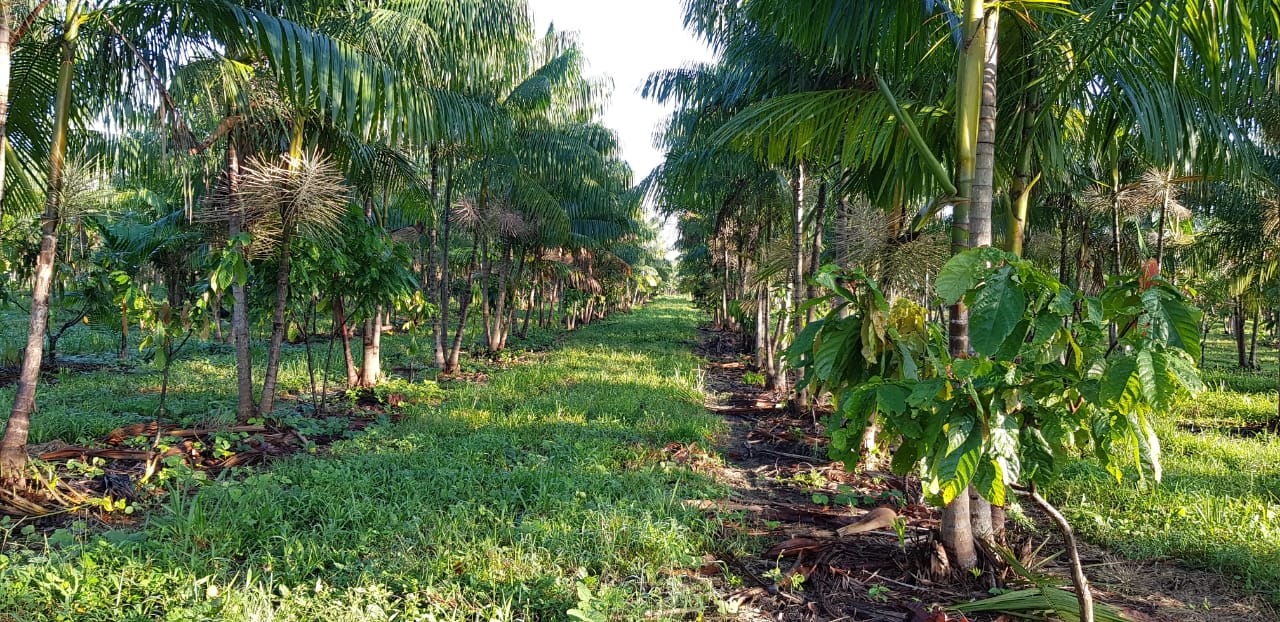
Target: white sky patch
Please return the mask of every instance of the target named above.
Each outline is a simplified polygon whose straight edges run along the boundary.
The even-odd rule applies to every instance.
[[[642,98],[639,92],[651,72],[681,66],[693,62],[708,62],[714,60],[712,52],[683,27],[683,12],[680,0],[529,0],[538,32],[543,33],[551,23],[559,30],[577,32],[592,74],[606,75],[614,81],[614,94],[604,116],[604,124],[618,132],[623,156],[632,168],[637,182],[648,175],[663,160],[663,154],[653,146],[653,132],[672,110]],[[670,248],[674,240],[674,230],[668,226],[663,233],[664,242]]]

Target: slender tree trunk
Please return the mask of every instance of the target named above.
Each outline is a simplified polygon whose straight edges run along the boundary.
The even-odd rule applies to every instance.
[[[1069,237],[1069,219],[1062,216],[1059,227],[1060,231],[1059,268],[1059,281],[1064,284],[1067,284],[1069,265],[1069,251],[1068,247]]]
[[[1020,155],[1015,176],[1013,189],[1015,198],[1014,213],[1011,225],[1009,248],[1012,253],[1023,256],[1026,223],[1029,214],[1030,198],[1035,182],[1032,175],[1035,123],[1040,111],[1039,87],[1032,87],[1026,95],[1022,129],[1022,151]],[[1033,56],[1027,75],[1027,84],[1034,84],[1039,78],[1039,72]],[[1066,220],[1064,216],[1063,221],[1064,240],[1063,244],[1065,249]],[[1064,249],[1062,256],[1065,270],[1066,253]],[[1066,282],[1064,277],[1061,282]]]
[[[468,269],[466,293],[460,300],[459,321],[449,353],[444,370],[445,374],[456,374],[459,370],[461,349],[468,317],[474,295],[474,275],[479,247],[479,243],[473,243],[472,254]]]
[[[828,184],[824,182],[819,185],[817,200],[814,213],[814,234],[808,268],[810,277],[816,277],[821,267],[823,247],[823,237],[828,197]],[[807,288],[807,298],[812,299],[818,297],[817,285],[809,284]],[[811,323],[815,320],[815,309],[811,306],[807,312],[806,322]]]
[[[512,250],[508,244],[502,251],[502,257],[498,270],[498,286],[492,321],[491,333],[489,337],[490,352],[500,352],[504,346],[504,335],[506,330],[507,308],[507,290],[512,271]]]
[[[1252,319],[1252,324],[1250,338],[1248,362],[1251,369],[1260,369],[1257,357],[1257,343],[1260,319],[1260,310],[1255,310]]]
[[[268,416],[273,409],[283,342],[287,327],[285,321],[289,291],[290,265],[290,255],[288,246],[291,241],[290,231],[286,228],[282,235],[272,320],[272,328],[266,362],[263,386],[258,411],[260,417]]]
[[[438,257],[436,263],[438,272],[436,301],[438,306],[438,312],[433,324],[433,366],[442,370],[446,361],[446,346],[448,339],[448,311],[451,285],[449,271],[450,223],[451,218],[450,207],[453,189],[453,169],[450,165],[445,176],[444,202],[438,207],[438,223],[433,224],[433,244],[438,242]],[[439,231],[438,241],[436,236]]]
[[[956,168],[955,183],[959,197],[953,212],[952,231],[952,252],[957,253],[970,247],[970,199],[974,198],[979,122],[984,84],[984,65],[988,49],[983,38],[983,0],[966,0],[963,33],[964,48],[959,61],[956,112]],[[969,496],[962,490],[944,510],[942,522],[942,540],[956,569],[967,571],[977,566],[977,557],[970,517]],[[969,352],[968,311],[961,302],[949,309],[949,351],[953,358],[966,358]]]
[[[1236,345],[1238,360],[1238,367],[1242,369],[1248,369],[1248,360],[1246,354],[1246,324],[1244,303],[1242,297],[1237,297],[1235,310],[1233,331]]]
[[[0,227],[3,227],[5,189],[7,138],[7,122],[9,106],[9,97],[11,62],[11,24],[13,16],[13,0],[0,0]]]
[[[360,372],[360,386],[368,388],[375,386],[380,382],[382,377],[380,359],[381,334],[383,323],[383,307],[378,304],[372,316],[365,321],[363,339],[363,354]]]
[[[530,289],[528,301],[525,310],[519,335],[521,339],[527,339],[530,321],[535,305],[535,301],[539,290],[536,285]]]
[[[981,73],[981,91],[976,142],[974,175],[971,190],[971,203],[969,213],[971,239],[969,247],[987,247],[993,244],[992,213],[997,113],[998,26],[999,8],[986,12],[978,41],[972,44],[976,48],[981,41],[983,49],[983,63]]]
[[[1166,227],[1167,213],[1171,198],[1171,190],[1168,179],[1162,193],[1162,200],[1159,213],[1158,224],[1156,258],[1157,268],[1162,270],[1163,266],[1166,233],[1165,231]],[[1171,165],[1168,177],[1172,179],[1172,167]]]
[[[354,360],[351,344],[352,332],[346,315],[342,295],[334,296],[333,305],[333,314],[334,330],[338,332],[341,338],[345,364],[346,387],[355,388],[359,383],[359,375]]]
[[[120,346],[118,356],[118,360],[125,361],[129,359],[128,345],[129,322],[128,311],[128,302],[122,298],[121,307],[121,335]],[[1,3],[5,0],[0,0]]]
[[[724,330],[733,330],[734,326],[730,314],[730,309],[729,305],[731,284],[729,255],[728,248],[728,240],[726,239],[722,244],[722,256],[723,268],[722,272],[723,280],[723,286],[721,290],[721,307],[720,312],[724,322]]]
[[[756,368],[761,371],[765,370],[765,356],[767,352],[768,324],[767,307],[767,286],[761,285],[756,296],[755,332],[754,341],[754,356]]]
[[[970,247],[988,247],[993,245],[992,213],[997,125],[998,28],[999,8],[994,8],[985,14],[980,37],[983,44],[983,62],[981,80],[981,93],[977,128],[974,171],[971,193],[972,199],[969,212],[971,231]],[[970,522],[974,538],[990,540],[995,531],[992,521],[991,503],[979,495],[975,487],[971,485],[969,489]]]
[[[49,317],[49,303],[57,251],[61,208],[60,204],[68,136],[80,10],[80,0],[72,0],[67,4],[61,48],[61,60],[54,111],[54,124],[51,145],[45,209],[41,219],[41,244],[35,268],[27,341],[14,402],[0,442],[0,483],[17,488],[25,488],[26,446],[43,357],[44,340]]]
[[[797,166],[793,187],[794,206],[792,238],[793,248],[792,284],[793,330],[797,335],[803,330],[805,319],[799,311],[804,302],[805,289],[804,284],[805,267],[804,256],[804,231],[806,170],[804,163],[800,162]],[[797,409],[807,409],[809,405],[809,397],[806,390],[797,390],[795,396]]]
[[[221,322],[221,318],[223,310],[222,301],[222,290],[219,291],[213,295],[213,318],[215,338],[218,342],[229,343],[224,335]]]

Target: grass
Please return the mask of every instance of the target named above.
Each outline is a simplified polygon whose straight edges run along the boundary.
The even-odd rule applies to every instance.
[[[1241,428],[1261,426],[1277,415],[1275,350],[1259,351],[1260,371],[1246,372],[1230,368],[1235,363],[1234,342],[1217,336],[1208,343],[1204,376],[1211,389],[1180,404],[1159,424],[1163,448],[1164,477],[1161,483],[1139,482],[1133,472],[1119,485],[1092,460],[1082,459],[1066,470],[1062,479],[1050,489],[1051,496],[1085,537],[1132,558],[1168,557],[1238,579],[1242,586],[1267,594],[1274,601],[1280,602],[1280,437],[1267,433],[1250,436],[1236,433]]]
[[[76,524],[45,539],[11,527],[0,565],[0,610],[23,620],[466,620],[563,619],[570,608],[607,618],[634,618],[646,610],[705,606],[714,596],[709,586],[678,571],[699,566],[716,538],[716,526],[680,503],[685,498],[723,495],[718,485],[665,460],[658,447],[704,440],[718,432],[719,421],[702,408],[699,362],[688,350],[699,316],[681,299],[661,299],[643,310],[569,334],[559,347],[532,362],[494,373],[487,384],[454,385],[438,407],[434,382],[400,383],[394,389],[409,397],[408,417],[399,424],[378,426],[333,447],[331,455],[293,457],[242,479],[208,483],[192,496],[173,494],[138,527],[103,531]],[[231,386],[218,376],[213,383],[183,385],[187,399],[229,401]],[[111,379],[113,396],[148,383],[150,374],[129,374]],[[222,358],[201,356],[188,362],[191,377],[227,366]],[[55,392],[66,395],[95,385],[68,378]]]

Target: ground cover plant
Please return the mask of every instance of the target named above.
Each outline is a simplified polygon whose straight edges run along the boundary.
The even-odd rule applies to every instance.
[[[625,617],[638,610],[702,607],[714,599],[711,588],[678,572],[700,566],[717,527],[681,502],[685,497],[719,497],[720,487],[665,458],[655,447],[702,442],[718,431],[718,420],[702,408],[699,362],[689,350],[699,315],[678,299],[664,299],[631,315],[586,328],[531,362],[493,373],[487,383],[454,385],[440,404],[434,382],[396,382],[393,390],[406,396],[405,419],[399,424],[377,426],[334,446],[327,456],[297,456],[246,476],[211,481],[189,496],[175,491],[138,524],[109,527],[74,522],[54,535],[24,535],[21,527],[9,522],[0,570],[0,609],[25,620],[276,619],[374,620],[433,615],[440,620],[559,618],[575,606],[605,617]]]

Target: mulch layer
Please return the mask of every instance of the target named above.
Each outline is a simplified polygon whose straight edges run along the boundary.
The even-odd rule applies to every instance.
[[[705,384],[709,410],[723,416],[730,430],[715,448],[668,446],[672,460],[684,462],[735,489],[730,500],[686,500],[688,504],[715,515],[728,533],[765,538],[770,547],[762,554],[743,560],[726,551],[709,551],[707,557],[743,579],[741,587],[720,586],[735,620],[953,622],[967,619],[944,606],[991,596],[992,588],[1017,589],[1028,586],[1006,566],[984,558],[982,575],[958,579],[941,568],[945,554],[937,540],[941,511],[923,504],[918,480],[878,471],[849,472],[842,463],[827,461],[822,410],[798,414],[781,404],[785,397],[744,381],[753,366],[734,334],[703,328],[699,352],[707,361]],[[1097,600],[1112,605],[1133,621],[1259,621],[1280,619],[1263,597],[1243,591],[1227,577],[1178,565],[1170,560],[1127,560],[1085,544],[1081,553]],[[1069,589],[1068,570],[1056,553],[1062,549],[1059,535],[1032,507],[1024,506],[1037,527],[1033,530],[1013,528],[1006,541],[1025,567],[1062,578],[1059,585]],[[968,616],[972,622],[1011,622],[1020,618],[996,615]],[[896,525],[885,526],[885,517],[901,517]]]

